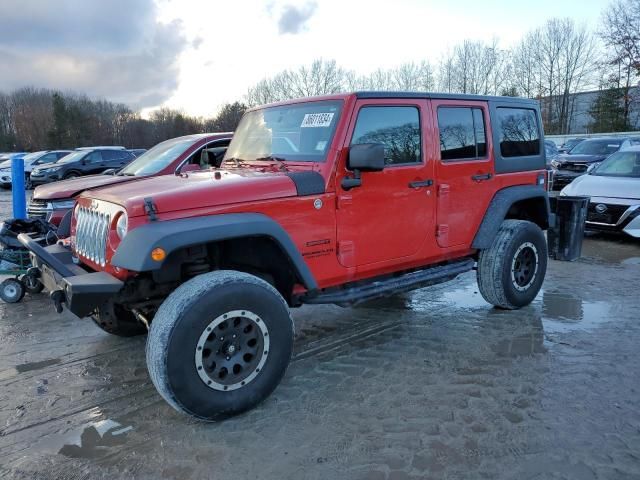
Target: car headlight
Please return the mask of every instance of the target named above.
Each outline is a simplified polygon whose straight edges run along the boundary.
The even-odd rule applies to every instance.
[[[62,167],[49,167],[51,168],[47,168],[39,170],[38,171],[37,173],[49,173],[54,172],[60,169]]]
[[[65,210],[72,209],[76,203],[75,200],[61,200],[59,201],[52,201],[47,204],[48,209],[53,210]]]
[[[119,217],[116,224],[116,232],[121,241],[123,239],[127,232],[128,226],[128,217],[125,211]]]
[[[560,164],[561,163],[556,160],[554,159],[553,161],[552,159],[550,163],[551,167],[552,167],[556,169],[559,168]]]

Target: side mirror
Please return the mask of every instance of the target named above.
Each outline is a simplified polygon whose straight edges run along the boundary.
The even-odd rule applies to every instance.
[[[593,163],[588,166],[586,171],[587,173],[591,173],[600,163],[601,162],[596,162],[598,163]]]
[[[344,190],[349,190],[355,187],[359,187],[362,185],[361,172],[364,171],[374,172],[383,170],[385,167],[384,145],[380,143],[369,143],[365,144],[358,144],[354,145],[349,148],[347,163],[347,168],[355,173],[350,177],[342,177],[341,185]]]
[[[368,143],[366,144],[357,144],[350,147],[347,165],[350,170],[369,171],[382,171],[385,167],[385,158],[384,145],[380,143]]]

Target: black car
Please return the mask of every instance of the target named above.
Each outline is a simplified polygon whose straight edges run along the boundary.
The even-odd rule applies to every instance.
[[[590,165],[600,163],[612,154],[633,144],[630,138],[620,137],[602,138],[596,138],[586,139],[577,144],[570,152],[556,156],[550,163],[553,170],[553,190],[560,190],[570,183],[576,178],[586,173]]]
[[[31,172],[31,181],[33,185],[38,185],[64,179],[68,179],[91,174],[98,174],[110,169],[119,169],[127,164],[136,158],[134,154],[122,147],[93,147],[77,149],[57,162],[52,164],[36,168]]]

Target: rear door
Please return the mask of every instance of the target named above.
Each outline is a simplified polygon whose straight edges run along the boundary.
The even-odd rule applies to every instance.
[[[437,242],[440,247],[450,247],[470,244],[481,221],[494,192],[495,174],[493,160],[492,138],[489,126],[489,110],[486,102],[470,101],[433,100],[432,104],[440,143],[440,156],[436,167],[438,183],[437,187],[436,230]]]
[[[88,174],[95,173],[99,173],[105,169],[103,157],[101,151],[93,151],[86,156],[85,156],[83,160],[84,164],[82,166],[83,173]]]
[[[371,99],[357,101],[344,146],[366,143],[382,143],[385,147],[385,169],[381,172],[361,172],[362,185],[346,191],[340,186],[342,178],[353,175],[344,164],[339,165],[336,176],[338,257],[341,264],[347,267],[363,266],[414,256],[423,244],[428,233],[433,232],[433,197],[432,192],[433,166],[426,158],[423,132],[425,120],[429,121],[427,101],[418,99],[408,101]]]
[[[134,158],[130,152],[123,150],[104,150],[102,154],[104,160],[103,166],[105,170],[113,168],[118,169],[126,165],[130,161]]]

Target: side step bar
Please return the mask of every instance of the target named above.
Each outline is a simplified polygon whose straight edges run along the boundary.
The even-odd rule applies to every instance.
[[[304,297],[300,301],[309,304],[337,304],[343,306],[354,305],[369,300],[436,284],[451,280],[460,274],[473,269],[475,263],[473,259],[468,258],[447,264],[431,267],[397,276],[374,279],[366,283],[362,283],[349,287],[339,287],[328,289],[314,296]]]

